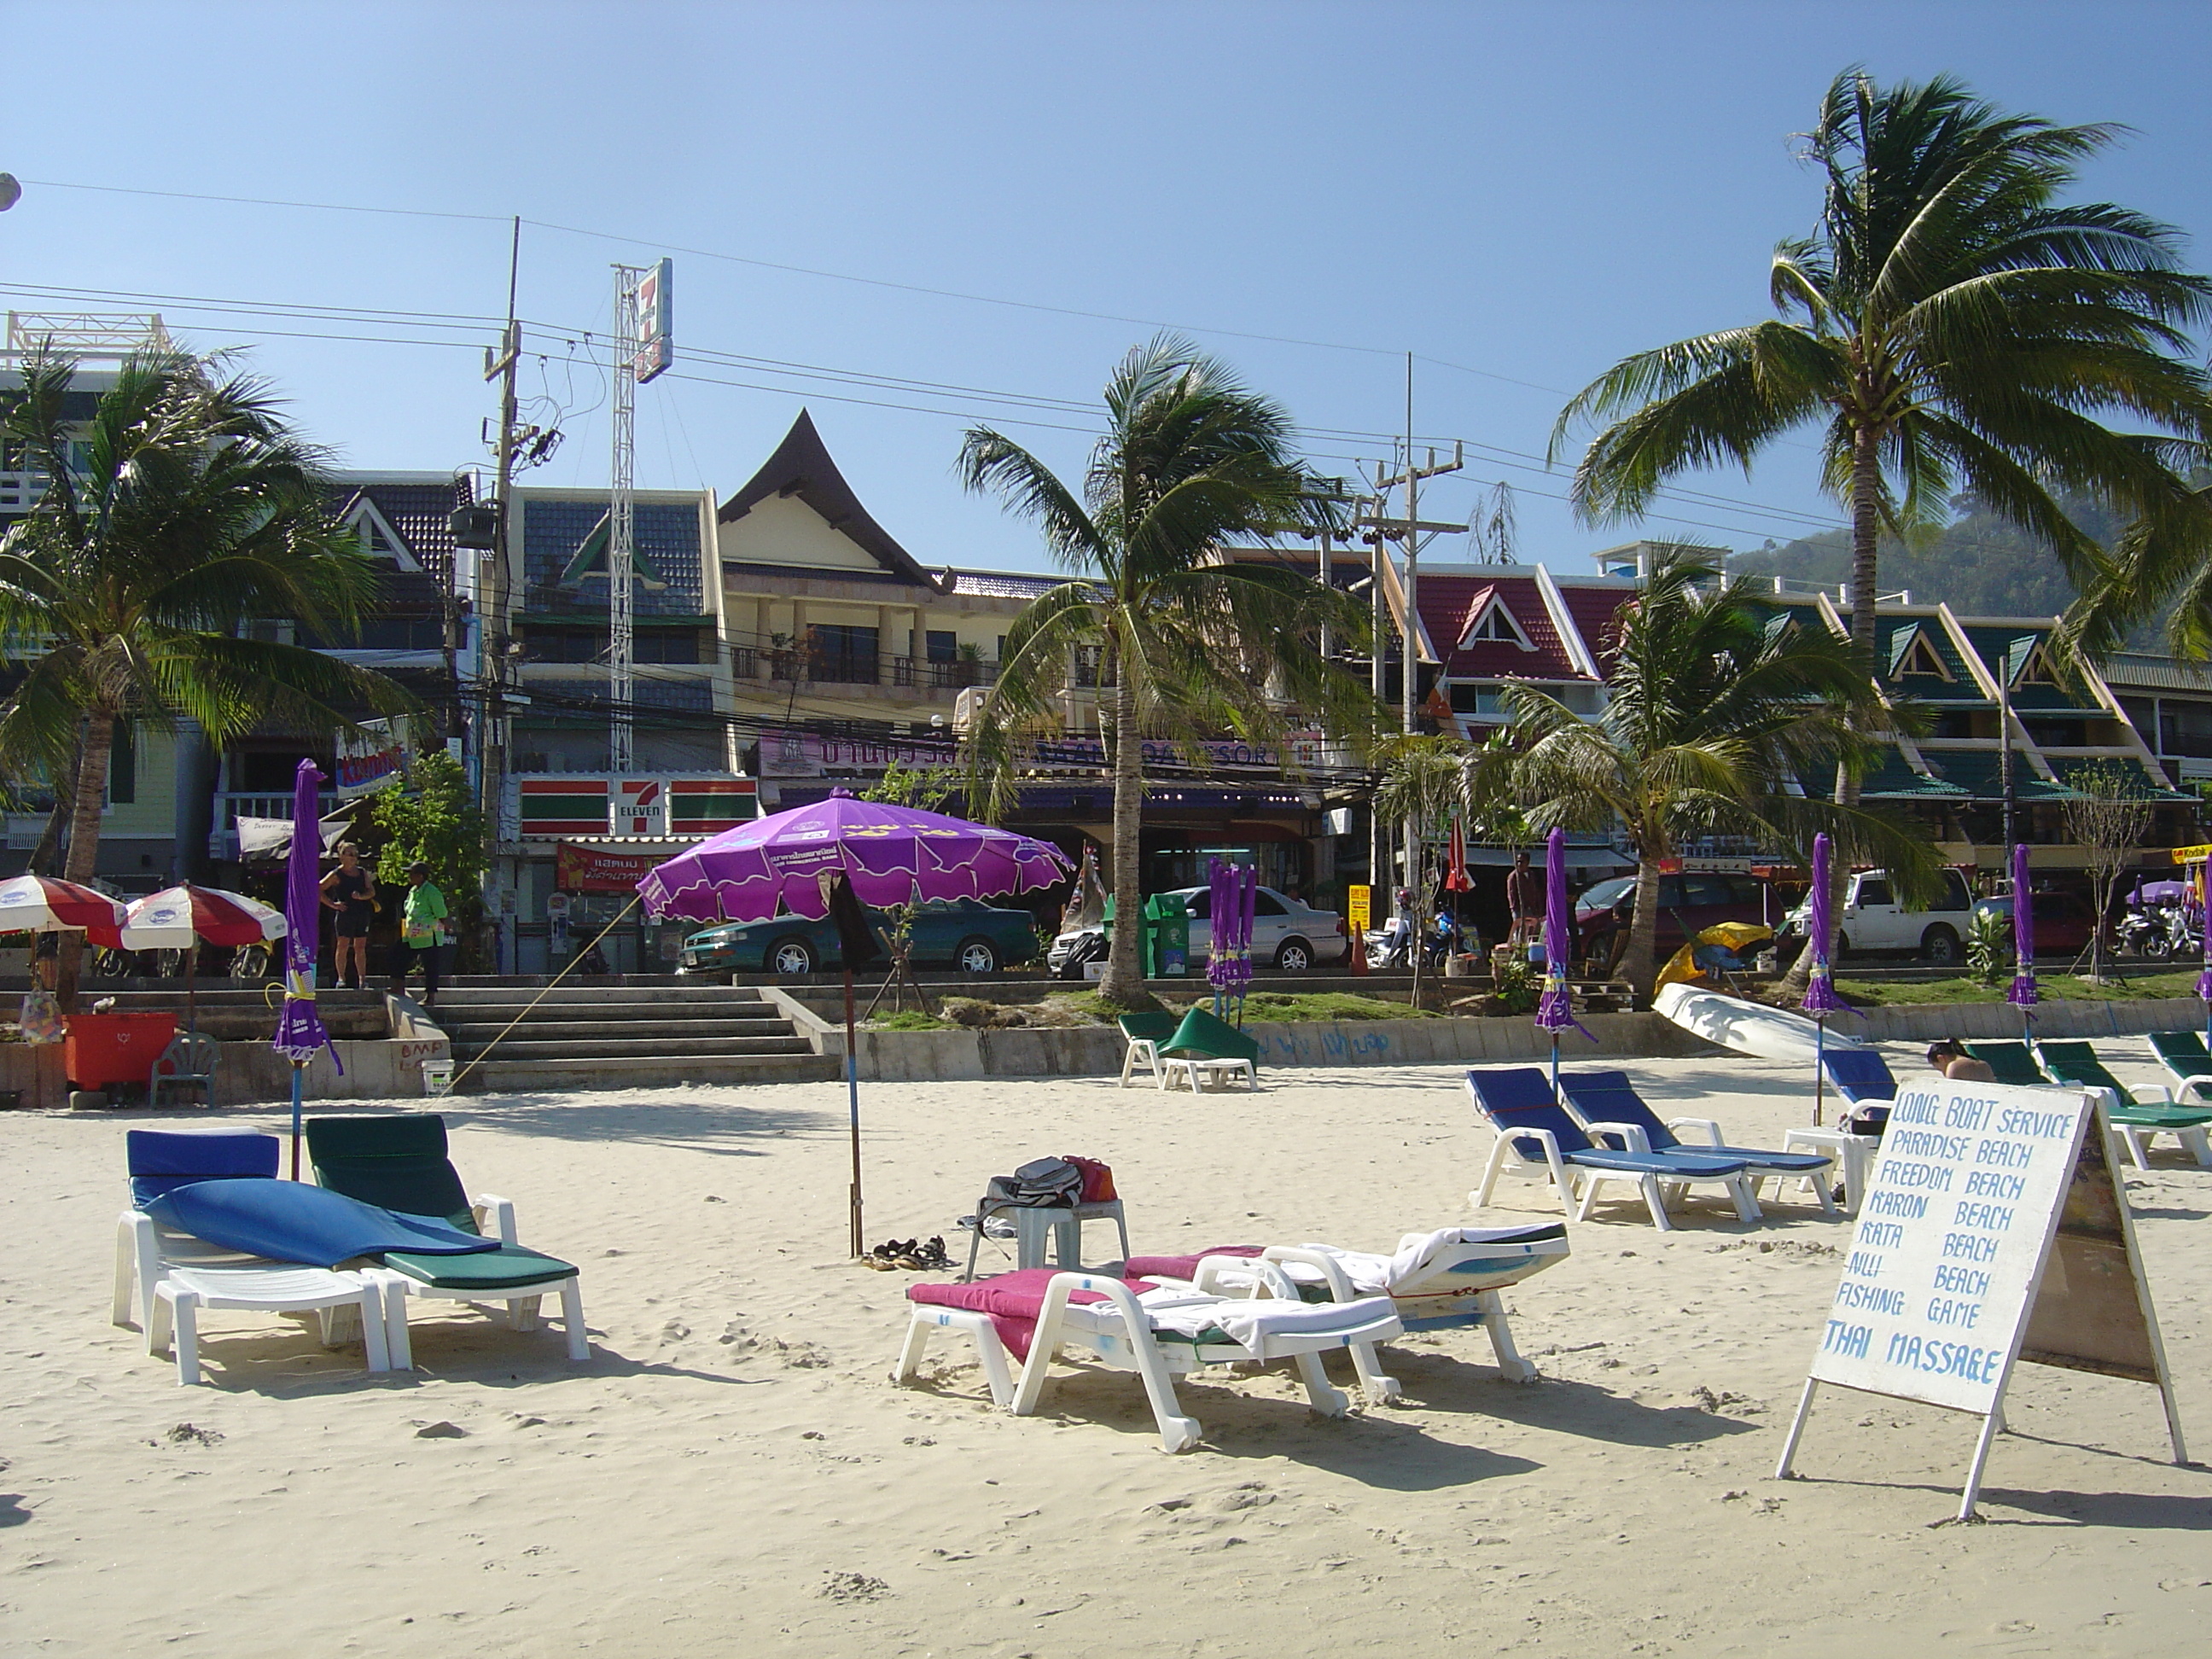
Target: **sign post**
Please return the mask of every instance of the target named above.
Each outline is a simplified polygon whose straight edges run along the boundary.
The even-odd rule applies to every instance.
[[[1959,1519],[1972,1519],[2013,1365],[2019,1359],[2147,1382],[2161,1389],[2175,1463],[2186,1461],[2169,1376],[2100,1105],[2105,1091],[2070,1091],[1936,1080],[1899,1091],[1834,1301],[1776,1472],[1785,1480],[1820,1383],[1922,1401],[1984,1419],[1963,1487]]]
[[[1364,975],[1367,971],[1365,937],[1370,926],[1370,886],[1367,884],[1351,884],[1347,888],[1346,927],[1349,936],[1348,969],[1352,975]]]

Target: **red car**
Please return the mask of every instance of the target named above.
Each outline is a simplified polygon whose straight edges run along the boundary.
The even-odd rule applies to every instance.
[[[2087,948],[2094,928],[2095,911],[2091,902],[2077,894],[2060,892],[2036,892],[2032,894],[2032,924],[2037,956],[2077,955]],[[1994,914],[2004,919],[2009,938],[2013,901],[2009,896],[1978,899],[1973,906],[1976,915]]]
[[[1660,878],[1656,950],[1662,960],[1697,933],[1721,922],[1744,922],[1776,927],[1789,908],[1765,883],[1749,874],[1694,872]],[[1629,875],[1597,883],[1577,900],[1576,925],[1584,960],[1600,965],[1613,962],[1625,945],[1634,908],[1636,876]]]

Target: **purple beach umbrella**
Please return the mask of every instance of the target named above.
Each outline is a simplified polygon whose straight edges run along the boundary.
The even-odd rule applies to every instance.
[[[2034,949],[2033,919],[2030,887],[2029,848],[2025,842],[2014,845],[2012,854],[2012,920],[2015,946],[2016,972],[2005,1000],[2022,1012],[2024,1034],[2032,1034],[2033,1015],[2028,1012],[2040,1001],[2033,964]]]
[[[1566,881],[1564,830],[1554,827],[1547,838],[1546,872],[1545,967],[1544,987],[1534,1019],[1537,1027],[1550,1033],[1552,1079],[1554,1097],[1558,1097],[1559,1043],[1561,1032],[1572,1027],[1595,1042],[1595,1038],[1574,1016],[1568,975],[1571,936]]]
[[[325,776],[311,759],[302,758],[295,771],[294,829],[287,865],[285,911],[288,930],[284,942],[285,995],[271,1047],[293,1065],[291,1178],[299,1180],[304,1069],[317,1053],[327,1050],[343,1073],[316,1006],[316,959],[320,931],[319,867],[321,846],[319,787]]]
[[[763,921],[785,912],[814,921],[830,914],[834,890],[878,908],[933,901],[1013,895],[1054,885],[1074,868],[1056,848],[1031,837],[911,807],[861,801],[838,787],[826,799],[776,813],[722,833],[654,868],[637,886],[648,915],[711,921]],[[851,1162],[851,1248],[855,1257],[863,1254],[860,1139],[852,952],[840,949],[844,966],[846,1057]],[[865,919],[848,909],[856,930]]]
[[[1814,1018],[1816,1031],[1815,1099],[1813,1123],[1817,1126],[1823,1122],[1825,1026],[1826,1018],[1843,1006],[1833,988],[1831,957],[1832,909],[1831,889],[1832,839],[1824,831],[1815,836],[1814,845],[1807,948],[1814,956],[1800,1008]]]
[[[1250,950],[1256,889],[1256,873],[1217,857],[1209,859],[1209,949],[1206,978],[1217,992],[1217,1004],[1231,996],[1242,1000],[1253,978]]]

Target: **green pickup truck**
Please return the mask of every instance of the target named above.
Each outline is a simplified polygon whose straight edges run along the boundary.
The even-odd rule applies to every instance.
[[[838,939],[833,921],[785,915],[765,921],[716,925],[684,940],[678,969],[680,974],[705,976],[734,972],[800,975],[842,967]],[[917,967],[951,967],[969,974],[986,975],[1036,959],[1039,945],[1034,917],[1026,910],[994,908],[970,898],[921,904],[913,912],[911,963]],[[888,942],[891,923],[885,913],[870,908],[869,920]]]

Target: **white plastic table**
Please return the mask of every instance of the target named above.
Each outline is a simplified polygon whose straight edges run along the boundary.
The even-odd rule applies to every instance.
[[[1844,1182],[1845,1212],[1856,1215],[1879,1141],[1836,1127],[1799,1127],[1789,1129],[1784,1136],[1783,1151],[1805,1150],[1829,1153],[1834,1157]]]

